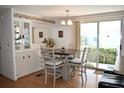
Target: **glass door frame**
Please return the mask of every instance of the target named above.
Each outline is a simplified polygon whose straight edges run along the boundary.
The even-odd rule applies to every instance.
[[[97,23],[97,45],[96,49],[97,47],[97,53],[96,51],[97,55],[96,67],[98,70],[99,64],[99,22],[95,22]]]

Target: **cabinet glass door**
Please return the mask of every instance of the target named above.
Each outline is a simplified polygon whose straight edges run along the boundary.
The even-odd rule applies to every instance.
[[[15,48],[16,50],[20,50],[21,44],[21,40],[20,27],[20,22],[19,21],[15,21],[14,24],[15,37]]]
[[[30,48],[30,24],[28,22],[24,22],[23,25],[24,29],[23,27],[23,33],[22,38],[23,36],[23,41],[24,47],[25,49]]]

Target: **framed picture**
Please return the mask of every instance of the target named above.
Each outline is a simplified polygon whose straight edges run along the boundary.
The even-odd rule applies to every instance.
[[[43,32],[39,32],[39,38],[43,38]]]
[[[58,31],[58,37],[63,37],[63,31]]]

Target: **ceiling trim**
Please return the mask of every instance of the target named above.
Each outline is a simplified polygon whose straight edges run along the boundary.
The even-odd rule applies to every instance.
[[[34,16],[31,16],[19,13],[14,13],[14,17],[21,18],[23,18],[32,20],[41,21],[49,23],[55,24],[55,21],[47,19]]]
[[[100,13],[88,15],[81,16],[73,17],[72,20],[75,21],[89,22],[93,21],[91,22],[101,21],[112,20],[116,20],[120,19],[124,17],[124,11],[115,11],[117,12],[112,12]]]

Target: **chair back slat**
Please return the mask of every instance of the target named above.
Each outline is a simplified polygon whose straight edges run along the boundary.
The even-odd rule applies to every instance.
[[[90,49],[89,47],[85,47],[82,55],[82,61],[80,62],[85,63],[86,63],[88,58],[88,56]]]
[[[76,50],[75,56],[73,57],[77,58],[82,59],[83,51],[85,50]]]
[[[55,58],[54,53],[55,55],[54,50],[54,48],[42,48],[41,51],[42,56],[44,61],[44,63],[49,60],[50,62],[54,62],[55,64]]]

